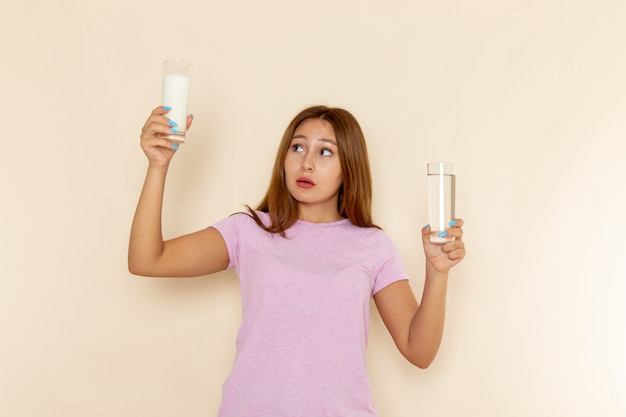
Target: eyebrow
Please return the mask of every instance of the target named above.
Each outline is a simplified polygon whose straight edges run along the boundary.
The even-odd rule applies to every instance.
[[[317,140],[324,142],[337,146],[337,142],[334,140],[326,138],[321,138]],[[294,139],[302,139],[309,140],[307,139],[309,138],[304,135],[295,135],[292,137],[292,141]]]

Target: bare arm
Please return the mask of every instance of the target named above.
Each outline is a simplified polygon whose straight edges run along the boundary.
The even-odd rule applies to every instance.
[[[131,273],[139,275],[161,277],[187,277],[204,275],[223,270],[227,267],[229,260],[225,243],[217,230],[209,228],[164,242],[162,234],[161,220],[165,183],[170,161],[176,151],[169,140],[158,137],[158,133],[168,133],[171,127],[166,116],[167,111],[160,107],[152,112],[142,130],[141,137],[141,145],[149,161],[148,169],[131,228],[128,256],[128,266]]]
[[[460,262],[465,257],[465,250],[462,238],[462,230],[463,220],[457,219],[457,225],[448,230],[449,235],[456,237],[456,241],[440,245],[434,245],[429,242],[429,232],[428,227],[422,231],[422,237],[427,260],[426,265],[426,275],[421,304],[418,303],[407,281],[400,281],[390,285],[377,293],[374,297],[378,310],[396,345],[402,354],[412,363],[421,368],[427,368],[435,358],[441,342],[444,328],[448,274],[450,268]]]

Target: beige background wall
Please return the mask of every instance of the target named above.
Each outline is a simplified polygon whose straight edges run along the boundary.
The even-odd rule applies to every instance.
[[[425,164],[432,160],[451,160],[458,164],[458,215],[466,219],[467,260],[452,273],[446,331],[441,352],[432,367],[422,372],[401,358],[375,312],[372,319],[368,362],[376,404],[385,417],[440,416],[626,416],[626,243],[624,159],[626,155],[626,7],[624,1],[407,1],[320,0],[312,3],[280,0],[230,2],[137,0],[69,1],[6,1],[0,16],[0,119],[4,136],[0,169],[0,414],[4,416],[213,416],[219,405],[221,384],[231,365],[240,310],[236,277],[232,273],[186,280],[138,278],[126,272],[126,238],[147,163],[137,144],[140,127],[160,98],[161,61],[175,56],[195,62],[191,109],[197,118],[188,142],[175,157],[168,184],[164,226],[168,237],[196,230],[259,200],[265,190],[278,140],[290,118],[304,106],[321,103],[347,107],[360,119],[368,139],[375,182],[375,217],[400,246],[419,296],[424,276],[419,230],[426,222]]]

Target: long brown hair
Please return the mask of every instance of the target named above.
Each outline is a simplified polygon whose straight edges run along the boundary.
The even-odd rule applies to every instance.
[[[264,225],[256,213],[248,207],[249,213],[260,227],[272,233],[278,233],[285,237],[285,231],[297,221],[299,216],[298,203],[287,190],[284,168],[284,161],[290,146],[295,130],[304,120],[316,118],[324,120],[330,123],[334,130],[337,142],[343,178],[338,201],[338,211],[341,217],[348,219],[354,224],[360,227],[379,227],[373,223],[371,214],[372,192],[372,181],[365,139],[359,123],[351,113],[344,109],[319,105],[306,108],[296,115],[287,127],[280,142],[269,186],[265,196],[259,204],[257,210],[268,213],[271,220],[270,225]]]

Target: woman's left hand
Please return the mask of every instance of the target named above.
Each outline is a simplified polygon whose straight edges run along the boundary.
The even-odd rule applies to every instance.
[[[455,237],[454,241],[443,243],[430,243],[430,226],[427,226],[422,229],[422,237],[427,266],[434,268],[437,272],[444,273],[448,273],[451,268],[456,265],[464,259],[466,253],[464,243],[462,239],[463,235],[462,227],[464,223],[462,219],[455,219],[450,227],[445,230],[447,234],[446,237]]]

